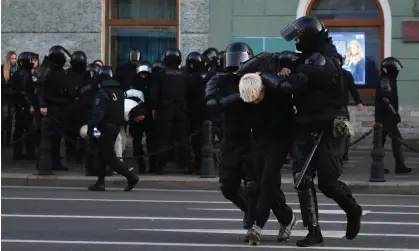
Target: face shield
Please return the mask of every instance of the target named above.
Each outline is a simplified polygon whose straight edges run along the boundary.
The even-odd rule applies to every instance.
[[[226,69],[231,72],[238,70],[238,69],[242,63],[250,59],[251,56],[246,52],[227,52],[225,55],[224,59],[224,63],[225,69]]]
[[[298,37],[303,34],[303,29],[302,29],[299,27],[293,22],[287,26],[281,31],[281,35],[286,41],[290,41],[294,40],[297,44],[298,42]]]

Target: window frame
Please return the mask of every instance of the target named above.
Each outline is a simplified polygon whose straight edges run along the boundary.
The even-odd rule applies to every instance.
[[[180,11],[180,0],[176,0],[176,20],[149,20],[127,19],[110,19],[114,15],[110,15],[112,10],[111,6],[112,6],[119,0],[105,0],[105,30],[104,34],[105,38],[105,64],[109,64],[109,51],[111,45],[109,39],[109,33],[110,27],[127,26],[171,26],[176,27],[176,45],[179,49],[180,38],[179,40],[180,22],[180,17],[179,19]]]
[[[384,58],[385,34],[385,30],[384,13],[381,5],[379,0],[373,0],[374,2],[380,17],[380,19],[357,19],[349,20],[351,19],[345,20],[329,20],[331,19],[322,20],[326,27],[378,27],[380,30],[380,60],[382,61]],[[365,97],[369,99],[375,96],[375,89],[357,89],[361,96],[361,97]],[[306,15],[309,16],[311,15],[312,9],[317,0],[311,0],[306,10]]]

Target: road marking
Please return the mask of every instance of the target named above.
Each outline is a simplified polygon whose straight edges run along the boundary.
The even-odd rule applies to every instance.
[[[86,188],[78,187],[69,187],[47,186],[17,186],[5,185],[0,187],[3,189],[23,189],[32,190],[36,189],[41,190],[81,190],[86,191]],[[149,192],[160,192],[165,193],[169,192],[180,193],[214,193],[221,194],[219,190],[199,190],[177,189],[158,189],[136,188],[132,191],[142,192],[140,191]],[[384,197],[384,198],[388,197],[393,198],[397,197],[402,198],[419,198],[419,195],[410,194],[406,195],[402,194],[370,194],[372,193],[364,194],[358,194],[354,193],[353,195],[356,197]],[[113,191],[121,191],[121,188],[106,188],[106,190]],[[284,192],[284,194],[289,195],[296,195],[296,192]],[[319,193],[317,197],[324,197],[324,195]]]
[[[232,234],[245,235],[247,230],[227,229],[118,229],[124,231],[131,231],[158,232],[181,233],[196,233],[217,234]],[[340,239],[344,237],[346,233],[345,231],[326,231],[322,230],[323,237],[328,238],[336,238]],[[299,237],[305,237],[309,231],[304,230],[292,230],[292,236]],[[262,235],[277,236],[279,230],[262,230]]]
[[[244,220],[241,218],[236,219],[232,218],[209,218],[187,217],[161,217],[157,216],[153,217],[127,216],[110,216],[88,215],[40,215],[18,214],[1,214],[1,217],[10,218],[40,218],[63,219],[106,219],[113,220],[111,219],[120,220],[149,220],[153,221],[157,220],[166,221],[199,221],[236,222],[241,222]],[[419,222],[396,222],[374,221],[362,221],[362,224],[369,225],[400,225],[415,226],[419,226]],[[346,221],[331,221],[321,220],[320,223],[329,224],[346,224]],[[277,219],[270,219],[269,222],[277,222]]]
[[[190,204],[232,204],[228,201],[200,201],[178,200],[154,200],[120,199],[105,199],[83,198],[63,198],[41,197],[1,197],[2,200],[18,200],[41,201],[77,201],[100,202],[116,202],[123,203],[121,202],[136,203],[169,203]],[[419,208],[419,205],[385,205],[365,204],[360,205],[366,207],[387,207],[408,208]],[[319,206],[337,206],[337,203],[320,203]],[[299,205],[299,203],[291,202],[287,205]]]
[[[244,244],[217,244],[195,243],[175,243],[153,242],[121,242],[99,241],[72,241],[50,240],[35,240],[13,239],[2,239],[1,242],[4,243],[20,243],[31,244],[57,244],[80,245],[101,245],[124,246],[152,246],[175,247],[201,247],[224,248],[243,248],[247,249],[254,248]],[[381,248],[359,247],[315,247],[315,250],[334,250],[351,251],[355,250],[362,251],[418,251],[418,249],[396,248]],[[292,249],[301,250],[301,248],[299,247],[288,245],[261,245],[257,248],[274,249]]]
[[[161,232],[187,233],[197,233],[218,234],[234,234],[245,235],[247,230],[227,229],[118,229],[124,231],[138,231]],[[400,237],[415,238],[419,238],[419,234],[408,234],[376,233],[359,233],[358,236],[375,237]],[[323,237],[328,238],[337,238],[341,239],[346,235],[346,231],[328,231],[322,230]],[[297,237],[304,237],[308,234],[307,230],[292,230],[292,236]],[[278,234],[278,230],[262,230],[262,235],[275,236]]]
[[[188,208],[185,210],[198,211],[223,211],[240,212],[240,209],[232,208]],[[342,210],[326,210],[320,209],[318,210],[320,214],[339,215],[346,215],[346,213]],[[367,210],[363,210],[363,215],[365,215],[369,213],[371,213],[371,211]],[[295,212],[300,213],[300,209],[298,208],[293,208],[292,210]]]

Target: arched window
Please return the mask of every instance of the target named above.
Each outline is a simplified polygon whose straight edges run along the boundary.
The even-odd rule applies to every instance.
[[[166,49],[172,47],[178,47],[179,15],[179,0],[105,0],[105,46],[106,50],[105,57],[105,62],[115,68],[127,62],[127,56],[130,48],[140,49],[143,55],[143,59],[152,62],[159,59]]]
[[[379,66],[384,56],[384,21],[383,12],[379,0],[351,0],[347,1],[337,0],[311,0],[306,15],[316,16],[326,25],[340,54],[345,58],[344,67],[351,71],[353,75],[358,88],[365,102],[369,103],[373,102],[372,98],[378,79]]]

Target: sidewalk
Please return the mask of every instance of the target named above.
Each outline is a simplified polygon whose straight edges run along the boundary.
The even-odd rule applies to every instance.
[[[406,164],[415,170],[409,175],[398,175],[390,174],[385,176],[387,182],[369,182],[370,167],[371,163],[370,151],[360,150],[355,150],[350,152],[350,161],[344,164],[344,173],[341,180],[346,182],[352,188],[354,192],[371,193],[415,194],[419,194],[419,154],[410,152],[405,152]],[[41,176],[35,175],[35,168],[33,162],[23,161],[12,161],[9,151],[2,151],[2,185],[27,186],[44,186],[67,187],[86,187],[94,182],[96,178],[84,176],[83,165],[76,165],[66,164],[70,169],[70,171],[57,171],[54,176]],[[193,175],[182,175],[181,171],[169,166],[168,175],[141,175],[138,187],[143,188],[178,189],[188,189],[211,190],[219,189],[218,178],[212,178],[206,179]],[[286,164],[282,172],[282,178],[283,190],[287,192],[294,191],[291,169],[291,164]],[[125,184],[125,179],[120,176],[114,176],[112,177],[107,177],[107,187],[123,187]],[[385,166],[394,172],[394,160],[390,151],[386,151]]]

